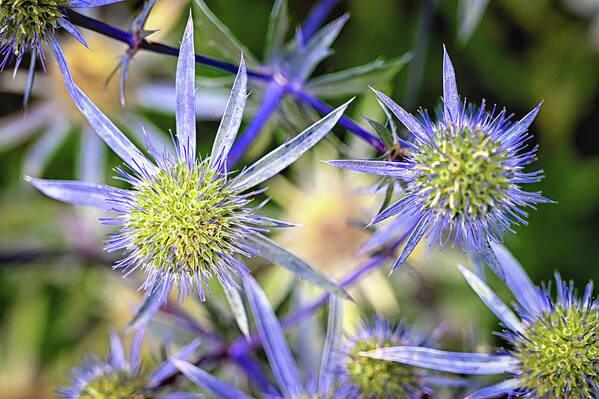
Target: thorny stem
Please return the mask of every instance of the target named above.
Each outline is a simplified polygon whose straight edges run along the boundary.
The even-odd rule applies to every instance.
[[[105,23],[86,16],[67,8],[65,14],[71,23],[85,28],[138,48],[156,53],[168,55],[176,57],[179,55],[179,48],[166,45],[161,43],[151,42],[143,38],[137,42],[134,34],[119,29]],[[238,69],[236,65],[204,56],[196,53],[195,58],[197,63],[212,67],[226,72],[237,73]],[[247,70],[248,76],[259,80],[268,81],[272,79],[271,75],[251,70]]]
[[[140,49],[156,53],[177,57],[180,53],[178,48],[159,43],[137,38],[135,34],[121,30],[105,23],[86,16],[67,8],[64,15],[74,24],[93,31],[129,45],[131,49]],[[342,115],[338,123],[368,143],[381,153],[385,153],[386,149],[382,141],[362,128],[356,122]],[[325,114],[331,112],[332,108],[320,100],[299,89],[287,84],[283,87],[297,99],[307,104],[321,113]],[[238,69],[236,65],[199,54],[195,54],[195,59],[197,63],[232,73],[237,73]],[[274,82],[274,75],[248,69],[248,77],[264,82]],[[265,120],[260,120],[257,126],[261,127]],[[253,138],[254,132],[247,139]]]

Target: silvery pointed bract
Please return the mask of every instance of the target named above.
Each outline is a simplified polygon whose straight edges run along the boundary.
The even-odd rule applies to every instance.
[[[93,8],[119,2],[124,0],[2,0],[0,4],[0,57],[0,69],[3,69],[12,58],[16,57],[16,68],[17,70],[24,55],[31,50],[33,52],[32,57],[29,80],[25,93],[25,103],[29,95],[33,81],[34,66],[38,55],[43,64],[45,56],[42,44],[49,43],[54,49],[59,46],[55,36],[56,30],[60,28],[65,30],[83,44],[87,46],[83,37],[74,25],[70,23],[64,12],[64,8]]]
[[[119,178],[130,184],[129,190],[75,181],[57,181],[28,178],[31,183],[48,196],[78,205],[89,205],[106,211],[115,212],[117,216],[104,219],[105,223],[119,226],[121,232],[111,235],[106,247],[108,251],[125,250],[126,256],[115,265],[127,275],[139,268],[146,275],[142,287],[159,298],[174,285],[178,285],[180,297],[195,289],[203,300],[208,278],[215,277],[226,286],[234,286],[232,275],[247,271],[237,255],[250,256],[256,254],[289,269],[298,276],[329,290],[342,292],[337,285],[303,260],[261,235],[271,227],[288,227],[292,225],[256,214],[261,205],[250,206],[251,198],[265,190],[248,191],[285,168],[326,135],[333,127],[348,105],[344,105],[233,177],[226,167],[227,156],[241,123],[247,94],[245,65],[242,61],[209,158],[201,159],[196,158],[195,69],[192,20],[190,16],[184,36],[177,67],[176,92],[176,149],[159,148],[146,136],[148,150],[153,157],[154,163],[131,143],[123,134],[85,95],[73,82],[61,52],[57,53],[67,87],[75,102],[94,130],[128,166],[116,169]]]

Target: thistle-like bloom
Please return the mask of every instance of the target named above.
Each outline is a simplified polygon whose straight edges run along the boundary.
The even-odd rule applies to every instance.
[[[505,109],[498,113],[486,111],[484,102],[477,108],[467,105],[459,99],[453,65],[444,50],[443,87],[443,116],[436,122],[431,121],[426,111],[420,110],[420,120],[407,112],[384,94],[374,90],[379,98],[405,126],[411,135],[411,140],[401,141],[405,149],[405,158],[397,162],[368,160],[330,161],[332,165],[358,171],[397,179],[404,188],[398,200],[374,218],[373,224],[390,217],[416,217],[417,221],[407,242],[393,269],[404,262],[417,244],[426,234],[431,245],[445,246],[449,241],[460,246],[464,251],[488,252],[489,241],[499,243],[505,230],[513,231],[512,226],[520,223],[526,224],[524,207],[532,207],[537,203],[550,202],[537,192],[525,192],[520,184],[538,182],[542,177],[542,171],[525,172],[524,168],[535,160],[536,147],[526,150],[526,143],[531,137],[526,131],[538,113],[540,104],[517,123],[510,124]]]
[[[112,334],[110,340],[110,351],[106,360],[102,360],[93,355],[85,359],[82,366],[72,369],[71,385],[58,389],[58,394],[65,399],[105,399],[112,398],[151,399],[155,398],[166,399],[183,399],[202,398],[200,394],[170,392],[161,394],[158,388],[163,381],[173,375],[176,370],[175,366],[169,361],[164,362],[153,373],[149,374],[143,368],[139,358],[143,335],[142,329],[134,337],[131,345],[129,358],[127,358],[123,344],[118,335]],[[196,350],[200,344],[199,340],[194,340],[173,356],[174,359],[187,360]]]
[[[491,398],[507,394],[530,398],[594,398],[599,396],[599,308],[598,300],[592,297],[593,283],[588,283],[582,297],[578,296],[572,282],[568,285],[556,274],[557,299],[551,299],[550,285],[539,287],[534,286],[517,261],[502,246],[491,244],[507,278],[507,284],[518,302],[515,306],[518,316],[509,309],[477,275],[460,265],[460,270],[470,285],[489,308],[508,330],[500,334],[509,344],[498,354],[464,353],[446,352],[419,346],[400,346],[362,353],[370,357],[400,362],[420,367],[463,374],[513,374],[508,379],[470,394],[468,399]]]
[[[394,326],[387,320],[377,317],[371,325],[363,323],[354,334],[345,334],[345,339],[341,340],[338,346],[339,356],[339,364],[336,371],[338,386],[336,397],[343,398],[360,398],[381,399],[390,398],[421,399],[426,394],[431,394],[432,390],[428,385],[427,376],[423,371],[408,365],[360,356],[360,352],[366,352],[382,348],[402,345],[417,346],[423,345],[429,347],[435,343],[433,336],[413,329],[403,323]]]
[[[18,69],[23,56],[29,51],[33,51],[29,82],[24,95],[27,99],[33,80],[34,67],[38,54],[43,64],[45,58],[44,51],[42,47],[43,43],[49,43],[55,50],[58,45],[55,35],[57,29],[62,28],[68,32],[85,46],[87,45],[83,37],[74,25],[69,22],[65,14],[65,8],[92,8],[122,1],[123,0],[1,0],[0,5],[0,54],[2,58],[0,62],[0,69],[3,69],[12,57],[16,57],[16,68]]]
[[[342,106],[234,177],[226,169],[227,156],[241,123],[247,92],[247,77],[243,59],[209,157],[204,159],[196,159],[195,69],[193,43],[193,22],[190,17],[183,40],[177,68],[176,91],[177,102],[176,117],[177,136],[174,153],[167,148],[159,150],[147,135],[146,142],[155,163],[146,158],[125,136],[83,93],[73,82],[64,59],[58,58],[70,94],[95,131],[117,155],[125,161],[129,169],[117,168],[118,178],[130,184],[130,190],[73,181],[54,181],[29,178],[30,182],[49,197],[79,205],[89,205],[107,211],[116,212],[119,216],[103,219],[104,223],[119,226],[121,232],[111,235],[106,247],[108,251],[125,250],[127,256],[115,265],[127,275],[140,268],[147,276],[141,287],[161,296],[174,284],[178,285],[180,297],[195,289],[203,301],[208,278],[215,277],[227,287],[234,285],[231,275],[247,270],[236,255],[250,256],[257,254],[292,271],[297,275],[332,291],[340,291],[339,287],[311,266],[262,235],[270,227],[287,227],[291,225],[256,214],[261,205],[250,207],[251,198],[265,190],[246,191],[273,176],[297,159],[331,130],[347,106]]]

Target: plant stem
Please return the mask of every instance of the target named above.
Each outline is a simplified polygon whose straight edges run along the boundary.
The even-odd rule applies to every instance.
[[[176,57],[180,54],[178,48],[159,43],[150,42],[142,37],[139,41],[134,34],[119,29],[105,23],[86,16],[67,8],[63,12],[73,24],[86,28],[127,44],[134,49],[141,49],[152,52]],[[386,152],[386,147],[382,141],[365,130],[352,120],[346,117],[341,117],[339,123],[352,133],[357,135],[381,153]],[[307,104],[322,114],[327,114],[333,110],[330,106],[300,89],[294,88],[289,85],[284,85],[285,90],[293,94],[295,98]],[[195,54],[195,59],[197,63],[232,73],[237,73],[238,69],[236,65],[199,54]],[[248,77],[267,82],[273,81],[273,75],[252,70],[247,70]],[[242,144],[249,146],[255,137],[255,133],[250,130],[250,136],[246,139],[250,144]],[[261,127],[265,120],[258,120],[256,127]],[[267,108],[263,111],[266,115]]]
[[[102,22],[78,13],[77,12],[67,8],[65,14],[71,23],[104,35],[127,44],[133,47],[161,54],[169,55],[177,57],[180,53],[178,48],[159,43],[151,42],[143,38],[137,43],[134,34],[119,29]],[[237,73],[238,69],[236,65],[199,54],[195,54],[195,58],[197,63],[212,67],[226,72]],[[248,76],[259,80],[268,81],[272,80],[272,75],[251,70],[247,70]]]

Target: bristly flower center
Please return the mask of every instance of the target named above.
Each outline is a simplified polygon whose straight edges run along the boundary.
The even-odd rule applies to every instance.
[[[475,219],[482,218],[488,213],[488,209],[497,206],[507,198],[506,190],[511,186],[510,180],[511,174],[506,168],[507,153],[498,142],[494,141],[484,132],[478,130],[474,131],[468,127],[436,131],[433,143],[424,145],[420,151],[412,155],[412,161],[415,165],[413,170],[415,174],[415,189],[420,193],[420,197],[426,208],[442,216],[454,219],[458,216]]]
[[[588,308],[583,309],[577,305],[565,309],[560,305],[555,307],[553,312],[542,315],[535,323],[528,326],[524,334],[525,338],[518,341],[516,345],[516,353],[521,363],[523,386],[535,392],[535,397],[549,397],[561,399],[570,398],[590,398],[595,396],[595,390],[599,383],[599,314],[599,310],[591,308],[590,303]]]
[[[244,236],[244,218],[248,211],[242,207],[249,202],[245,198],[234,194],[227,185],[227,180],[204,161],[191,168],[186,164],[177,164],[166,170],[162,170],[150,179],[142,180],[133,193],[134,201],[123,230],[128,232],[138,257],[149,261],[144,263],[144,267],[153,268],[153,273],[161,274],[184,275],[193,281],[198,276],[211,277],[222,264],[224,259],[235,253],[235,241]]]
[[[17,56],[22,56],[30,47],[35,45],[56,29],[60,21],[63,17],[61,9],[69,4],[67,0],[0,0],[0,31],[2,47],[8,48],[12,48],[13,53]]]
[[[132,376],[125,372],[113,371],[108,373],[101,373],[84,387],[79,394],[79,399],[122,399],[126,398],[131,399],[152,399],[153,395],[144,389],[144,379],[137,375]]]
[[[396,346],[401,343],[397,340],[388,340],[381,343],[379,339],[373,338],[359,340],[355,345],[353,350],[348,354],[348,358],[345,364],[346,372],[353,385],[359,388],[362,394],[361,396],[376,399],[382,399],[391,397],[396,398],[411,398],[410,392],[413,392],[414,386],[419,386],[418,378],[415,374],[414,368],[400,363],[381,360],[360,356],[359,353],[375,350],[384,347]]]

